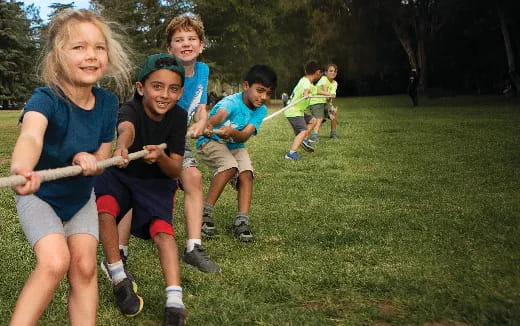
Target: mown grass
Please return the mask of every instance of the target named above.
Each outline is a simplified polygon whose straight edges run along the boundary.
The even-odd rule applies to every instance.
[[[248,145],[257,172],[251,216],[256,238],[253,244],[241,244],[231,236],[231,219],[236,211],[236,193],[230,188],[226,189],[216,207],[215,219],[221,234],[220,240],[204,242],[207,252],[224,269],[221,275],[204,274],[182,265],[184,300],[189,310],[188,325],[434,325],[517,325],[520,321],[520,109],[518,103],[490,97],[467,97],[424,99],[418,108],[410,107],[408,98],[401,96],[338,99],[340,112],[339,141],[327,140],[328,124],[324,128],[315,153],[301,153],[305,161],[293,162],[282,158],[292,139],[292,131],[283,116],[268,121]],[[146,306],[142,314],[132,319],[124,318],[114,306],[110,286],[103,275],[99,275],[100,293],[99,325],[161,325],[164,300],[164,284],[158,264],[157,252],[152,243],[132,238],[129,265],[138,282]],[[0,325],[7,324],[18,295],[34,264],[34,257],[18,224],[11,190],[0,190],[0,259],[3,265],[0,280]],[[0,112],[0,170],[7,175],[10,154],[16,137],[16,113]],[[41,325],[66,324],[67,285],[63,282],[41,321]],[[175,222],[179,249],[183,249],[185,238],[182,205],[178,205]],[[211,177],[203,167],[206,187]]]

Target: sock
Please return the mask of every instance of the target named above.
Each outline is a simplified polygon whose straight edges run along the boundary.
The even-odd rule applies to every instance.
[[[296,151],[290,150],[289,149],[289,153],[292,154],[296,153]]]
[[[201,239],[188,239],[186,243],[186,252],[190,252],[193,251],[195,244],[201,245]]]
[[[124,256],[127,257],[128,257],[128,252],[129,248],[128,245],[119,245],[119,250],[122,251]]]
[[[166,287],[166,294],[167,298],[166,303],[166,307],[169,307],[184,308],[184,305],[182,299],[182,288],[179,286],[170,286]]]
[[[318,133],[313,132],[312,135],[314,137],[318,137],[319,136]]]
[[[116,284],[120,282],[127,277],[127,276],[124,270],[124,266],[122,260],[120,260],[116,262],[111,264],[107,264],[107,265],[113,284]]]
[[[336,130],[331,130],[330,133],[330,135],[332,135],[336,134]]]

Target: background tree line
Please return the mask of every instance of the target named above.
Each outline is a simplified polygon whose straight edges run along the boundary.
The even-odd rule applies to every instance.
[[[102,11],[104,16],[121,25],[133,47],[136,66],[149,54],[164,50],[164,31],[170,19],[178,14],[195,13],[201,16],[205,24],[207,37],[205,50],[200,59],[211,66],[211,83],[237,85],[248,67],[257,63],[271,64],[279,75],[278,95],[285,91],[289,92],[303,72],[303,64],[311,58],[323,63],[333,62],[339,65],[340,96],[402,93],[406,88],[409,70],[414,67],[420,72],[421,88],[430,94],[501,93],[508,85],[515,89],[520,89],[516,66],[520,51],[520,1],[514,0],[304,0],[297,1],[271,0],[91,0],[91,7]],[[11,103],[25,101],[39,83],[35,70],[46,28],[46,24],[34,5],[24,7],[21,2],[0,0],[0,102],[5,107]],[[62,5],[56,3],[50,6],[54,13],[75,3]]]

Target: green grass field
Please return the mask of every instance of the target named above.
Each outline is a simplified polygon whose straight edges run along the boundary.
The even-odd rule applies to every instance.
[[[337,99],[340,109],[339,142],[327,139],[329,124],[325,125],[315,153],[302,152],[303,162],[294,162],[283,159],[292,139],[292,132],[283,115],[268,121],[248,145],[257,172],[251,216],[256,242],[249,244],[238,243],[231,235],[231,220],[236,211],[236,193],[228,186],[217,204],[214,218],[222,237],[204,243],[208,253],[224,269],[221,275],[203,274],[182,264],[181,269],[185,303],[188,309],[188,325],[468,325],[518,325],[520,321],[520,104],[502,98],[466,97],[422,99],[420,108],[411,108],[409,99],[403,96]],[[114,306],[110,284],[99,272],[100,302],[97,325],[161,325],[165,293],[156,250],[151,242],[132,238],[129,266],[136,279],[145,302],[144,312],[132,319],[124,318]],[[7,325],[18,295],[34,264],[34,257],[18,225],[12,190],[0,190],[0,325]],[[7,176],[10,156],[17,133],[16,122],[19,112],[0,112],[0,173]],[[39,325],[67,325],[67,284],[63,281]],[[185,236],[182,205],[178,205],[175,224],[180,251],[184,248]],[[209,172],[203,167],[206,187],[209,183]]]

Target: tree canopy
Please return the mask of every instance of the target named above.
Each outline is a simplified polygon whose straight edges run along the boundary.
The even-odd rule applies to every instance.
[[[339,67],[339,95],[393,94],[405,91],[409,69],[419,69],[422,88],[448,92],[499,93],[508,81],[518,81],[516,66],[520,51],[519,37],[520,33],[520,2],[513,0],[488,1],[482,0],[313,0],[292,1],[274,0],[98,0],[90,5],[110,20],[118,22],[124,29],[134,53],[135,63],[138,67],[146,55],[165,50],[165,29],[170,19],[179,14],[198,14],[204,22],[206,33],[206,47],[200,59],[210,65],[212,79],[219,83],[225,82],[234,85],[241,82],[244,74],[251,65],[258,63],[270,64],[279,75],[279,92],[289,92],[302,74],[305,62],[313,58],[324,64],[334,61]],[[35,83],[34,60],[38,55],[45,27],[33,5],[22,9],[21,3],[0,1],[0,79],[0,101],[20,101],[29,97]],[[62,5],[54,4],[50,7],[55,12],[75,3]]]

